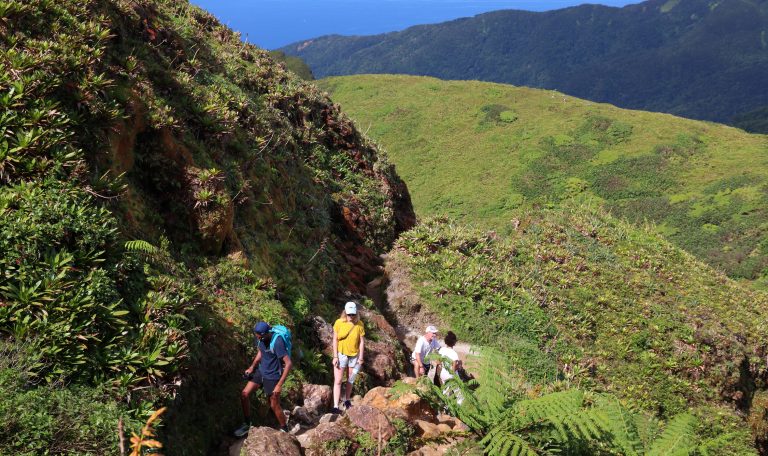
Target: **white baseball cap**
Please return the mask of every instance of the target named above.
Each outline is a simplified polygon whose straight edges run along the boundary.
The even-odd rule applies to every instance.
[[[425,332],[430,333],[438,333],[438,329],[433,325],[429,325],[428,327],[427,325]]]
[[[357,307],[356,303],[350,301],[345,304],[345,313],[348,315],[356,315],[357,313]]]

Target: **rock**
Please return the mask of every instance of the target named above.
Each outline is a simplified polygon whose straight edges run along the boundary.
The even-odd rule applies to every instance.
[[[428,445],[413,451],[407,455],[410,456],[440,456],[448,454],[451,449],[455,447],[457,443],[461,442],[464,439],[457,439],[451,438],[446,441],[439,443],[431,443]]]
[[[330,413],[327,413],[320,418],[318,422],[321,424],[326,423],[331,423],[336,421],[339,419],[339,415]]]
[[[241,456],[301,456],[301,447],[295,436],[267,427],[255,427],[250,429],[248,436],[245,441],[241,450]]]
[[[389,407],[389,389],[385,387],[375,387],[368,391],[361,402],[361,405],[366,405],[374,407],[379,409],[383,411]]]
[[[456,423],[455,419],[451,416],[446,414],[440,414],[436,417],[438,425],[439,424],[446,424],[452,428],[454,427]]]
[[[318,415],[309,412],[306,407],[300,406],[296,406],[291,413],[291,418],[296,420],[307,425],[312,425],[317,421]]]
[[[452,427],[444,423],[440,423],[436,425],[438,429],[441,434],[451,433],[453,431]]]
[[[352,424],[364,430],[370,434],[375,441],[381,438],[382,441],[386,441],[396,434],[396,430],[384,413],[376,408],[370,406],[362,405],[361,406],[353,407],[346,412],[346,415]]]
[[[322,318],[323,317],[314,316],[310,321],[315,333],[318,338],[319,345],[327,355],[332,355],[333,327]]]
[[[324,453],[322,447],[325,442],[332,442],[349,439],[352,437],[349,430],[339,421],[330,423],[323,423],[299,436],[298,440],[301,446],[305,451],[305,456],[323,456]]]
[[[470,430],[469,426],[467,425],[457,418],[454,418],[455,425],[454,423],[453,429],[454,431],[463,432],[469,432]]]
[[[365,347],[365,371],[370,374],[374,381],[380,384],[385,384],[399,377],[400,373],[404,371],[403,367],[398,362],[398,351],[394,342],[377,341],[366,340]]]
[[[397,334],[395,330],[392,326],[386,319],[383,315],[367,311],[367,312],[363,314],[363,317],[367,319],[372,323],[382,332],[388,336],[393,339],[397,339]]]
[[[426,401],[414,393],[408,393],[402,395],[390,403],[390,408],[396,408],[404,411],[408,421],[413,421],[416,419],[420,419],[428,421],[435,421],[436,414]]]
[[[305,384],[303,388],[304,406],[308,413],[314,415],[319,416],[331,407],[332,397],[332,388],[328,385],[323,385]]]
[[[417,435],[425,439],[432,439],[437,437],[440,435],[440,431],[437,425],[423,420],[415,420],[414,424],[416,427]]]

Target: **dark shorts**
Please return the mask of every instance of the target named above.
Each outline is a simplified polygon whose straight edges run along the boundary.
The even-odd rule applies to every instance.
[[[264,379],[259,371],[255,370],[248,378],[248,381],[256,384],[261,386],[264,392],[267,397],[271,396],[272,393],[279,380]]]

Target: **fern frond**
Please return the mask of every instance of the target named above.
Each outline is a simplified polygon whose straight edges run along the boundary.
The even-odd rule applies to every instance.
[[[653,441],[650,448],[645,455],[650,456],[686,456],[694,453],[697,443],[697,438],[695,432],[695,428],[697,421],[693,415],[684,413],[676,416],[669,421],[660,437]]]
[[[637,456],[643,453],[644,448],[640,434],[638,430],[636,417],[629,410],[623,406],[616,397],[605,395],[597,395],[595,403],[592,412],[596,420],[600,421],[601,425],[610,431],[614,445],[621,449],[623,454],[627,456]]]
[[[487,435],[480,442],[485,448],[485,453],[489,455],[508,456],[508,455],[527,456],[537,456],[537,450],[520,436],[506,432],[494,432]]]
[[[132,240],[125,242],[124,246],[127,251],[132,252],[140,252],[150,254],[156,253],[158,250],[158,248],[146,241],[142,240]]]

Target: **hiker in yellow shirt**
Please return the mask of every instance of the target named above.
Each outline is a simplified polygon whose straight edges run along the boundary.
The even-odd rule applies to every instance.
[[[334,402],[333,413],[340,413],[339,404],[342,386],[342,380],[345,369],[347,373],[347,380],[343,405],[347,409],[351,407],[351,395],[353,382],[364,361],[364,338],[365,332],[363,324],[359,319],[357,313],[357,305],[353,302],[346,302],[344,310],[333,326],[333,348],[334,386],[333,390]]]

